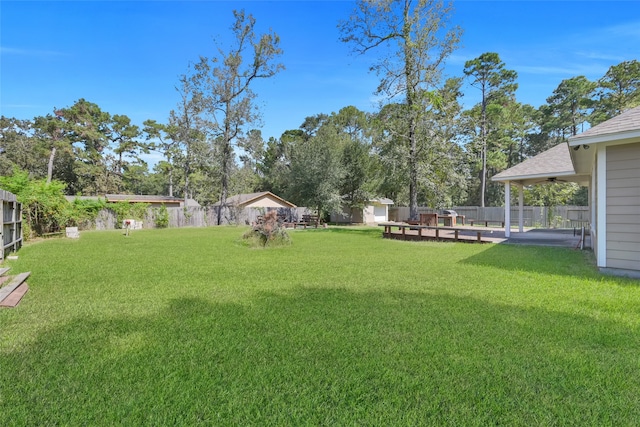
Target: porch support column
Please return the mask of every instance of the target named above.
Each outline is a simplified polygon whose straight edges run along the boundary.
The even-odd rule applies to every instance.
[[[519,232],[522,233],[523,231],[524,224],[523,211],[524,202],[523,189],[523,185],[519,185],[518,187],[519,191],[519,200],[518,198],[519,207],[518,211],[519,219],[518,223],[519,227]]]
[[[597,267],[607,268],[607,206],[606,202],[607,198],[607,153],[606,148],[599,145],[597,149],[596,168],[597,177],[596,178],[596,199],[595,203],[596,207],[596,235],[597,249],[593,248],[596,255]]]
[[[511,213],[510,196],[511,198],[510,185],[511,185],[510,181],[505,181],[505,213],[504,217],[505,221],[505,237],[508,238],[510,237],[510,231]]]

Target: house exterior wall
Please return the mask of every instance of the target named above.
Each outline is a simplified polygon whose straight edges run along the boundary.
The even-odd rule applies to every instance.
[[[640,271],[640,167],[640,143],[616,145],[606,147],[606,226],[606,267],[614,269],[636,270]],[[599,238],[604,238],[601,233]]]
[[[372,224],[376,222],[375,219],[375,212],[374,205],[367,205],[363,210],[363,220],[362,222],[366,224]]]

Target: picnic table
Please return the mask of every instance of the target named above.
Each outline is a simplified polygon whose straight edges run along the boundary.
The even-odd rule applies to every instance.
[[[320,223],[320,219],[319,215],[307,214],[303,215],[301,221],[294,223],[294,228],[297,228],[297,226],[301,226],[305,229],[309,226],[314,226],[314,228],[318,228],[318,227]]]

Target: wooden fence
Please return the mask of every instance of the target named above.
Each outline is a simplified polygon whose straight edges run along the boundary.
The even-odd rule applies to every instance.
[[[305,207],[291,208],[230,208],[224,208],[222,212],[222,225],[249,225],[257,221],[258,216],[262,215],[268,211],[275,210],[289,222],[295,222],[300,220],[303,215],[313,213]],[[204,227],[217,225],[218,221],[218,207],[190,207],[186,209],[177,207],[175,208],[167,208],[169,220],[168,225],[171,228],[182,227]],[[116,222],[116,214],[108,208],[100,212],[96,220],[95,228],[99,230],[106,230],[118,228]],[[142,221],[142,228],[156,228],[156,219],[161,211],[157,208],[149,208],[145,217]]]
[[[571,228],[584,226],[588,225],[590,217],[589,207],[585,206],[560,206],[554,207],[524,206],[523,211],[524,227],[530,227],[553,228]],[[467,221],[473,219],[477,221],[504,221],[504,207],[491,207],[457,206],[449,209],[456,211],[457,214],[466,216]],[[389,209],[389,221],[404,221],[409,218],[409,207],[393,207]],[[511,219],[512,225],[518,225],[518,207],[512,207],[511,212]],[[419,213],[436,213],[443,211],[424,207],[418,207]]]
[[[1,233],[2,247],[0,251],[0,260],[4,260],[7,254],[19,250],[22,245],[23,240],[22,223],[22,204],[18,202],[15,195],[4,190],[0,190],[0,216],[2,219],[2,228]]]
[[[524,226],[529,227],[556,228],[570,228],[588,225],[590,212],[587,206],[560,206],[551,208],[535,206],[524,206],[523,211]],[[258,216],[269,210],[275,209],[290,222],[299,221],[303,215],[313,214],[307,207],[293,208],[224,208],[222,215],[222,225],[249,225],[256,221]],[[167,208],[169,219],[168,227],[172,228],[181,227],[204,227],[217,225],[218,207],[190,207],[186,208]],[[504,221],[504,207],[493,207],[457,206],[452,208],[460,215],[465,215],[467,221],[471,219],[478,221]],[[106,230],[119,228],[116,222],[116,216],[113,211],[106,209],[99,214],[94,227],[99,230]],[[389,221],[404,221],[409,218],[409,207],[390,207],[389,212]],[[159,210],[158,208],[150,208],[142,222],[142,228],[155,228]],[[516,225],[518,221],[518,208],[514,207],[511,211],[512,225]],[[420,206],[419,213],[435,213],[443,211]]]

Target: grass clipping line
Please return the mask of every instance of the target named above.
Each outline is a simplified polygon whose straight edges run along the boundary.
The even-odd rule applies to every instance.
[[[286,246],[291,244],[291,239],[284,226],[278,219],[277,212],[275,211],[271,211],[264,214],[262,221],[258,221],[251,229],[243,235],[243,239],[247,246],[256,248]]]

